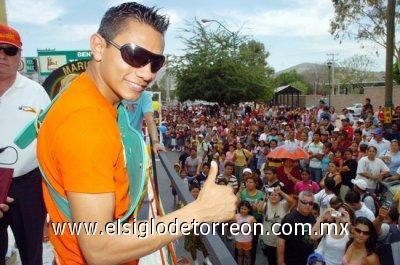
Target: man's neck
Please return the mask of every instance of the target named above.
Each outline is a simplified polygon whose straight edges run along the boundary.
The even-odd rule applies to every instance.
[[[86,71],[88,75],[92,80],[95,84],[100,93],[105,97],[107,101],[115,107],[117,107],[119,104],[121,100],[107,85],[102,78],[99,73],[99,70],[95,62],[91,61],[88,64],[87,69]]]
[[[5,94],[5,93],[14,83],[16,79],[17,73],[15,73],[15,75],[7,77],[4,77],[6,78],[0,80],[0,97]]]
[[[269,185],[271,185],[277,182],[278,180],[279,179],[276,179],[272,180],[271,181],[269,180],[267,181]]]

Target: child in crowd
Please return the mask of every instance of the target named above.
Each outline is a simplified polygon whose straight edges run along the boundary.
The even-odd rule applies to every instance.
[[[363,157],[367,156],[367,154],[368,144],[362,143],[359,146],[359,150],[357,158],[357,162],[358,161]]]
[[[223,153],[221,153],[219,157],[218,165],[219,167],[219,174],[224,174],[225,167],[226,161],[227,163],[226,159],[226,155]]]
[[[235,235],[235,246],[237,250],[238,254],[238,258],[237,263],[239,265],[248,265],[252,264],[251,261],[252,237],[253,238],[251,231],[244,231],[246,227],[243,226],[244,223],[249,223],[248,227],[250,230],[252,225],[256,220],[250,213],[252,209],[251,204],[247,201],[241,201],[238,207],[239,213],[235,215],[234,220],[239,226],[239,227],[243,227],[243,231],[246,234],[241,234]]]
[[[190,253],[194,263],[192,264],[196,265],[200,264],[199,263],[197,259],[197,250],[200,250],[205,258],[204,261],[205,264],[210,265],[212,264],[208,257],[208,253],[201,239],[200,235],[196,235],[192,232],[187,236],[185,236],[184,241],[184,249]],[[189,188],[189,190],[195,200],[196,200],[200,192],[200,186],[199,186],[195,184],[191,184]]]
[[[174,206],[175,208],[178,204],[178,201],[177,192],[173,186],[172,183],[170,185],[173,197],[174,197]],[[174,165],[174,169],[177,175],[180,176],[181,172],[181,167],[179,163],[175,163]]]
[[[337,167],[341,168],[343,164],[342,153],[343,152],[339,149],[337,149],[334,156],[333,161],[336,165]]]

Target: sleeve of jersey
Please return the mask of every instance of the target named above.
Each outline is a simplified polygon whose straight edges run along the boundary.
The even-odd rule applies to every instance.
[[[68,117],[59,127],[55,135],[52,153],[54,154],[62,175],[62,180],[66,191],[84,193],[107,193],[115,191],[114,172],[114,166],[117,162],[119,151],[118,139],[115,136],[115,131],[113,131],[112,118],[94,109],[86,109],[75,113]]]
[[[152,93],[145,93],[143,99],[143,113],[146,113],[153,112],[152,99]]]

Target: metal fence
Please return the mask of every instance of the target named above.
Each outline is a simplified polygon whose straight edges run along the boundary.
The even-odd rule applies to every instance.
[[[214,265],[233,265],[237,264],[229,251],[219,236],[217,235],[207,234],[209,235],[202,235],[202,239],[209,254],[210,259]],[[165,152],[160,152],[158,155],[160,159],[161,163],[169,178],[173,186],[177,192],[180,200],[185,204],[187,204],[193,201],[193,198],[188,189],[181,180],[176,173],[172,165],[168,159]],[[155,182],[157,183],[157,175],[154,171]],[[154,157],[153,162],[154,164]],[[155,166],[152,167],[155,168]]]

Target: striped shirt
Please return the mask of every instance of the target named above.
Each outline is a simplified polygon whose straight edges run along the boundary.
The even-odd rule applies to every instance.
[[[228,186],[230,186],[234,188],[235,189],[239,188],[238,187],[238,183],[237,178],[233,175],[232,174],[229,178],[228,182]],[[222,180],[227,178],[222,174],[218,176],[216,180],[217,183]]]

